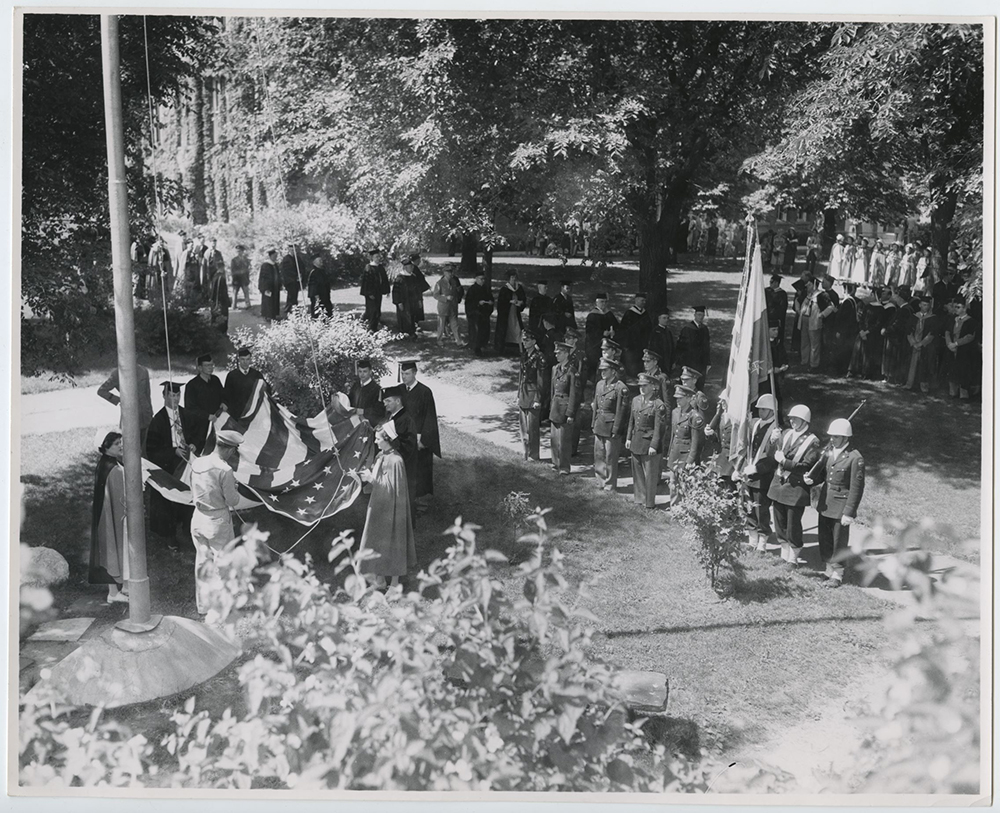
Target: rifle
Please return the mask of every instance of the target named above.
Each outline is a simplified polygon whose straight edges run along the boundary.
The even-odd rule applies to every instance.
[[[833,446],[831,440],[827,445],[822,452],[818,460],[805,476],[805,477],[812,478],[823,459],[826,453],[832,450]],[[851,422],[854,418],[866,404],[867,399],[863,399],[856,409],[851,414],[847,420]]]

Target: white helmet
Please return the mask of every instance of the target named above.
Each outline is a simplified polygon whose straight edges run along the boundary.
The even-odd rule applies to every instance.
[[[850,421],[846,419],[835,419],[830,424],[827,434],[833,436],[840,436],[849,438],[853,436],[852,427]]]
[[[757,400],[755,405],[757,409],[766,409],[772,411],[776,411],[776,405],[774,396],[770,394],[762,394]]]
[[[811,410],[806,406],[801,404],[792,407],[788,414],[788,418],[799,418],[807,423],[811,423]]]

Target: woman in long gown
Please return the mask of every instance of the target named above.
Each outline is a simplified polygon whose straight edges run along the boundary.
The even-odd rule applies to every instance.
[[[398,438],[394,424],[390,421],[376,431],[376,443],[381,451],[371,471],[363,471],[360,476],[372,486],[360,548],[378,553],[379,557],[363,560],[361,571],[375,576],[377,585],[383,586],[388,578],[390,587],[397,585],[400,578],[416,566],[415,544],[405,468],[398,447]]]
[[[127,594],[122,591],[122,586],[128,578],[127,545],[125,535],[125,496],[124,473],[122,465],[122,437],[119,432],[113,431],[108,433],[99,446],[101,457],[96,470],[92,516],[92,531],[89,573],[89,584],[108,585],[108,603],[128,602]]]

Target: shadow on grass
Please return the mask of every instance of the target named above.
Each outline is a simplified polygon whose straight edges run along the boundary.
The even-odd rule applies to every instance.
[[[795,581],[788,575],[777,575],[773,576],[733,582],[731,598],[742,604],[762,603],[780,598],[797,597],[809,592],[802,584]]]
[[[652,745],[662,744],[669,753],[678,753],[690,759],[700,759],[702,746],[699,725],[691,719],[666,716],[654,716],[647,719],[642,726],[642,731],[648,742]]]
[[[665,635],[725,629],[744,629],[748,626],[747,621],[741,621],[700,625],[680,625],[671,627],[667,626],[651,628],[626,630],[606,630],[597,634],[609,639],[654,635]],[[885,617],[880,614],[851,616],[828,616],[811,618],[777,619],[757,621],[753,623],[754,628],[783,627],[817,624],[869,621],[880,621]]]

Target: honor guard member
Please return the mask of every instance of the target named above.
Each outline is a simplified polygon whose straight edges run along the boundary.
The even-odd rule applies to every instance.
[[[546,380],[545,369],[546,361],[538,347],[535,332],[530,329],[523,331],[518,383],[518,402],[520,431],[524,460],[540,460],[540,424],[542,397]]]
[[[385,416],[385,407],[381,399],[381,390],[379,384],[373,377],[371,361],[367,357],[357,361],[357,377],[351,386],[348,395],[349,403],[355,414],[363,418],[373,428],[381,424]]]
[[[580,384],[578,375],[570,360],[571,346],[564,342],[556,342],[555,347],[557,362],[552,369],[551,380],[551,403],[549,417],[551,424],[550,440],[552,457],[552,467],[561,475],[568,475],[570,471],[570,459],[573,423],[580,399]]]
[[[196,604],[199,615],[207,613],[210,606],[210,591],[217,578],[215,559],[236,536],[234,532],[231,511],[240,502],[233,468],[236,462],[238,448],[244,439],[241,433],[230,430],[220,430],[216,432],[214,449],[210,453],[191,459],[191,491],[194,508],[190,529],[196,553],[195,566]]]
[[[185,392],[184,403],[185,409],[190,411],[207,420],[215,416],[223,404],[224,396],[224,389],[221,381],[214,373],[215,366],[211,354],[204,354],[197,358],[198,374],[187,383]]]
[[[571,346],[570,357],[570,363],[574,368],[578,378],[579,386],[579,393],[577,410],[574,416],[573,426],[571,432],[571,456],[576,457],[578,454],[581,435],[584,425],[588,422],[583,414],[589,407],[589,403],[585,403],[586,380],[584,374],[586,365],[583,350],[579,343],[579,335],[576,327],[570,326],[564,330],[564,341]]]
[[[730,457],[732,434],[732,423],[728,415],[728,403],[724,395],[719,398],[716,411],[712,419],[706,426],[704,432],[706,437],[714,437],[718,444],[718,451],[715,457],[713,467],[720,480],[726,485],[731,487],[734,479],[735,468]]]
[[[621,369],[618,363],[602,359],[599,363],[600,378],[597,382],[593,403],[592,429],[594,436],[594,465],[595,475],[603,490],[612,491],[617,485],[619,460],[624,432],[628,424],[628,388],[616,375]]]
[[[789,412],[790,427],[783,432],[774,452],[776,471],[767,495],[773,504],[776,534],[781,547],[781,558],[792,565],[801,563],[798,554],[803,545],[802,518],[805,507],[810,503],[810,490],[803,478],[817,461],[820,453],[818,437],[808,431],[812,413],[805,405],[795,405]]]
[[[818,539],[821,558],[826,565],[825,575],[828,580],[824,586],[831,588],[838,588],[843,581],[844,567],[842,563],[833,561],[837,553],[849,547],[850,526],[854,523],[865,486],[865,472],[864,459],[858,450],[849,448],[853,433],[851,423],[845,419],[837,419],[831,422],[828,432],[831,444],[810,472],[803,477],[805,484],[822,483],[817,506],[819,518]]]
[[[639,375],[640,394],[632,401],[627,434],[626,447],[631,453],[634,500],[649,509],[654,509],[660,464],[661,443],[663,438],[662,424],[666,417],[664,404],[657,396],[658,380],[643,373]]]
[[[674,475],[687,465],[699,465],[701,461],[701,454],[704,443],[705,416],[703,407],[704,396],[692,387],[682,384],[675,387],[674,396],[676,402],[671,421],[671,433],[667,463],[670,470]]]
[[[428,502],[433,494],[433,456],[441,457],[441,451],[435,401],[431,389],[417,380],[417,365],[415,361],[403,361],[400,366],[400,374],[406,390],[402,401],[414,423],[417,441],[416,466],[416,485],[415,500],[418,504]]]
[[[382,398],[385,408],[388,422],[393,424],[400,454],[403,460],[407,481],[411,510],[411,519],[416,516],[415,498],[417,477],[417,436],[416,427],[409,413],[403,406],[403,400],[406,394],[406,388],[403,383],[382,389]]]
[[[742,468],[737,470],[737,474],[746,486],[748,506],[748,544],[760,552],[766,551],[766,543],[771,531],[770,511],[771,503],[768,494],[777,464],[773,458],[782,432],[776,424],[776,401],[772,394],[763,394],[756,401],[758,416],[751,424],[749,442]]]
[[[704,378],[711,369],[710,358],[710,336],[708,327],[704,324],[707,308],[703,306],[696,306],[693,310],[693,319],[680,331],[677,347],[677,360],[680,365],[689,367],[698,371],[702,376],[698,383],[697,389],[702,391],[704,384]]]
[[[243,417],[243,413],[253,393],[257,381],[263,380],[262,373],[251,366],[251,348],[243,347],[237,351],[237,368],[228,372],[223,390],[223,407],[230,416],[238,420]]]

